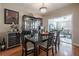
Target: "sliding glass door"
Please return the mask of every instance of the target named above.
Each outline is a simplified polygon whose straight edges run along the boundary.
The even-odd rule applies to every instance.
[[[68,16],[57,17],[59,18],[49,19],[48,22],[48,29],[49,31],[58,30],[62,30],[61,35],[60,33],[61,41],[68,43],[72,43],[72,39],[71,41],[72,37],[72,15],[66,15]]]

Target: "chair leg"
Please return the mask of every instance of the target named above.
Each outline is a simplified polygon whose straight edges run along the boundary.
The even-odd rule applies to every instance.
[[[48,57],[48,50],[47,48],[46,54]]]
[[[25,56],[27,56],[27,51],[25,49]]]
[[[60,47],[60,37],[59,39],[58,46],[58,51]]]
[[[55,43],[55,53],[57,53],[57,45]]]
[[[40,54],[40,45],[39,47],[39,56]]]
[[[52,46],[52,55],[54,55],[54,51]]]
[[[58,51],[60,48],[60,42],[59,40],[58,47]]]
[[[33,51],[33,55],[35,56],[35,48]]]
[[[34,57],[35,55],[36,52],[35,51],[35,46],[34,49]]]
[[[24,56],[24,50],[22,48],[22,56]]]
[[[58,52],[60,48],[60,45],[58,45]]]
[[[34,45],[34,56],[37,56],[37,52],[36,49],[37,51],[36,44],[34,44]]]

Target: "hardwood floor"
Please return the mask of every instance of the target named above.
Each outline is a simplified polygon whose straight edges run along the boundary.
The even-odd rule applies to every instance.
[[[60,50],[57,52],[58,53],[54,55],[56,56],[79,56],[79,47],[75,46],[73,46],[70,44],[65,43],[61,42],[60,46]],[[15,47],[17,48],[13,48],[5,51],[0,52],[0,56],[21,56],[22,51],[21,53],[21,47]],[[45,56],[46,54],[47,53],[41,50],[41,52],[39,56]],[[52,56],[51,49],[49,52],[49,56]],[[34,54],[29,55],[32,56]]]
[[[55,55],[56,56],[79,56],[79,47],[75,46],[70,45],[72,44],[66,44],[68,43],[61,42],[60,49]],[[42,51],[40,55],[41,56],[45,56],[46,55],[44,51]],[[49,56],[52,56],[51,49],[49,52]]]
[[[0,56],[21,56],[22,51],[21,53],[21,47],[17,47],[15,48],[9,49],[5,51],[0,52]]]

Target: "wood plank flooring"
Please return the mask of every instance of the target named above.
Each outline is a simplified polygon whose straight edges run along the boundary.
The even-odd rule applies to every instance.
[[[21,53],[21,47],[17,47],[15,48],[9,49],[5,51],[0,52],[0,56],[21,56],[22,51]]]
[[[66,44],[68,43],[61,42],[60,46],[60,50],[57,52],[58,53],[54,55],[57,56],[79,56],[79,47],[75,46],[70,45],[72,44]],[[22,50],[21,52],[21,47],[15,47],[17,48],[13,48],[5,51],[0,52],[0,56],[21,56]],[[46,56],[46,53],[45,52],[41,50],[41,52],[39,56]],[[49,56],[52,56],[51,49],[49,52]],[[32,56],[34,54],[29,55]]]

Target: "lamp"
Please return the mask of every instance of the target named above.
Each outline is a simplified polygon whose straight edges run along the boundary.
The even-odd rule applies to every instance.
[[[39,9],[41,13],[46,13],[47,11],[47,7],[45,7],[44,3],[43,3],[41,8]]]

